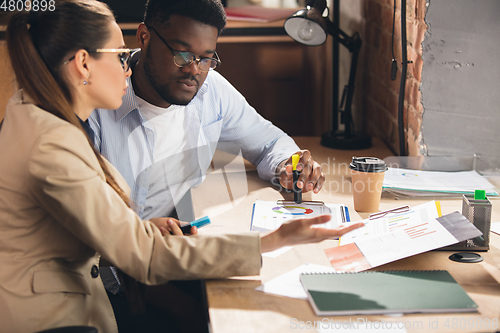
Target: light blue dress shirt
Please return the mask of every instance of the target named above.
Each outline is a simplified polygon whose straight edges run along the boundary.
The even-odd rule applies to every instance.
[[[153,156],[155,141],[155,132],[139,109],[131,82],[130,81],[120,109],[114,110],[96,109],[88,120],[94,132],[96,148],[119,170],[131,188],[131,198],[134,210],[144,219],[153,217],[168,216],[172,212],[155,210],[154,206],[163,206],[162,201],[173,199],[167,193],[163,197],[160,192],[157,199],[148,194],[148,189],[152,188],[151,179],[165,178],[164,192],[168,192],[169,186],[177,186],[182,182],[188,182],[191,187],[202,182],[218,145],[220,150],[221,143],[235,154],[241,153],[243,157],[256,166],[259,176],[263,179],[269,181],[275,176],[275,171],[279,163],[288,158],[299,149],[293,139],[257,113],[230,83],[216,71],[211,70],[197,94],[185,109],[185,121],[189,149],[180,156],[175,156],[161,161],[154,161]],[[152,171],[162,175],[151,175]],[[145,201],[156,200],[153,203]]]

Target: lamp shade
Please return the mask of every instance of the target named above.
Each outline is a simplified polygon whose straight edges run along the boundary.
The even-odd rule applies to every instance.
[[[327,37],[326,30],[323,26],[323,19],[316,9],[312,8],[313,9],[302,9],[296,12],[285,21],[284,26],[285,31],[291,38],[300,43],[311,46],[316,46],[321,45],[326,41]]]

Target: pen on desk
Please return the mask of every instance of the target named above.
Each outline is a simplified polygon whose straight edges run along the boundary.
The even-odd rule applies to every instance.
[[[302,201],[308,205],[323,206],[324,206],[324,202],[322,201]],[[287,200],[277,200],[276,204],[277,203],[279,205],[284,205],[291,204],[295,203],[295,201]]]
[[[297,186],[298,178],[300,173],[297,169],[297,165],[299,161],[300,157],[298,154],[294,154],[293,156],[292,154],[292,161],[293,179],[293,183],[294,201],[298,204],[302,203],[302,189],[298,188]]]
[[[344,206],[345,212],[345,218],[346,222],[350,222],[350,218],[349,211],[347,206]]]

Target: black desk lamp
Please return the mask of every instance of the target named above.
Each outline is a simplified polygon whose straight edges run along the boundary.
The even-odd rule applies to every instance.
[[[338,0],[335,0],[335,14],[337,18],[332,22],[328,17],[322,16],[327,7],[326,0],[310,0],[304,9],[299,10],[287,19],[284,24],[284,28],[287,34],[296,41],[303,44],[311,46],[318,46],[323,44],[326,40],[328,34],[334,37],[334,50],[333,99],[332,130],[322,135],[321,144],[329,148],[355,150],[356,149],[365,149],[371,147],[371,137],[365,134],[357,133],[352,130],[352,123],[351,106],[354,93],[356,70],[359,52],[362,43],[358,33],[354,33],[352,37],[349,36],[338,27]],[[351,65],[348,84],[345,86],[340,104],[338,106],[338,42],[345,47],[352,53]],[[340,113],[341,123],[345,125],[345,131],[338,131],[338,113]]]

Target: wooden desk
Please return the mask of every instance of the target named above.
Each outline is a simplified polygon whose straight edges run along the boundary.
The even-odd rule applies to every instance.
[[[256,276],[207,281],[207,289],[213,333],[254,332],[297,332],[301,326],[305,332],[316,332],[315,328],[305,329],[307,322],[330,320],[337,322],[364,320],[372,322],[401,322],[409,332],[493,332],[499,329],[500,303],[500,236],[491,234],[491,250],[483,253],[484,261],[476,264],[467,264],[452,262],[447,257],[454,252],[432,251],[375,268],[377,270],[424,270],[447,269],[479,306],[479,312],[470,314],[415,314],[399,317],[385,316],[317,317],[307,301],[265,294],[254,290],[258,286],[305,263],[311,263],[330,266],[323,249],[336,246],[336,241],[327,240],[318,244],[301,245],[275,258],[264,257],[261,274]],[[228,190],[221,170],[216,170],[207,176],[206,181],[192,192],[196,216],[210,215],[213,224],[200,230],[201,234],[249,230],[252,205],[256,199],[266,200],[289,199],[291,194],[280,194],[270,184],[259,179],[252,165],[246,164],[247,169],[244,173],[236,167],[225,168]],[[320,138],[299,137],[295,139],[300,147],[310,149],[318,162],[322,163],[326,178],[325,188],[318,195],[304,194],[304,200],[312,199],[335,203],[345,203],[352,212],[352,221],[366,218],[368,214],[357,214],[354,210],[347,166],[353,155],[384,158],[392,154],[380,140],[374,139],[374,148],[354,152],[334,150],[319,146]],[[383,199],[380,206],[381,211],[404,204],[416,205],[426,201],[397,201],[390,199]],[[461,209],[461,200],[442,200],[443,214]],[[500,202],[494,200],[492,221],[500,221]],[[485,330],[486,320],[490,319],[490,328]],[[491,322],[496,319],[497,326],[492,329]],[[248,192],[245,196],[246,183],[248,177]]]

